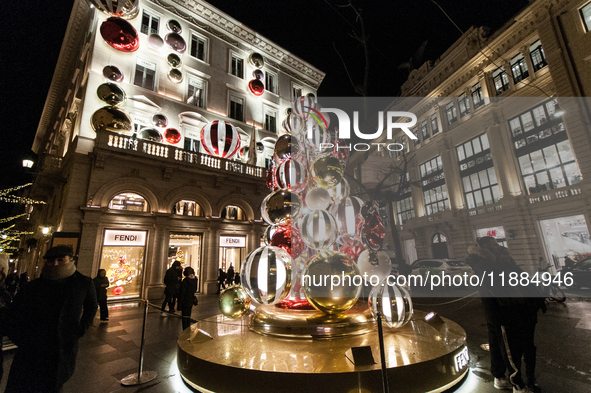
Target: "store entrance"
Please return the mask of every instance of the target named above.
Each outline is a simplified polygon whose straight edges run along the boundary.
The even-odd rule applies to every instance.
[[[203,279],[201,276],[202,234],[170,233],[168,253],[167,268],[169,268],[175,260],[179,260],[184,268],[191,267],[195,270],[195,274],[198,279],[198,291],[201,291]]]
[[[219,263],[219,268],[223,269],[226,274],[231,265],[235,273],[240,273],[241,265],[242,262],[245,257],[246,237],[244,236],[220,236],[219,242],[220,246],[219,255],[220,256]]]
[[[564,266],[564,260],[567,256],[574,261],[579,261],[591,255],[591,239],[584,215],[576,215],[540,221],[541,229],[549,259],[548,263],[553,265],[554,269],[558,270]]]

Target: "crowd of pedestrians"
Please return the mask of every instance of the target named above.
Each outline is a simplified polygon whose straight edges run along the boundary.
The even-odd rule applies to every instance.
[[[218,285],[218,290],[216,294],[220,293],[222,289],[224,289],[229,286],[236,284],[240,284],[240,273],[235,273],[233,265],[231,263],[226,273],[222,268],[219,268],[217,281]]]

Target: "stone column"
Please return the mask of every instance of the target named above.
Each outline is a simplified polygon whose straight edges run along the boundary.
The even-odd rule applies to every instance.
[[[459,169],[455,155],[455,149],[446,133],[443,145],[443,151],[441,151],[441,156],[444,170],[445,178],[450,206],[452,210],[461,210],[465,206],[464,201],[460,176]]]
[[[170,239],[169,221],[168,217],[156,217],[156,221],[154,225],[154,231],[151,244],[146,244],[146,253],[152,257],[150,263],[145,263],[146,268],[145,281],[148,283],[146,287],[146,295],[149,300],[160,299],[164,296],[164,285],[163,281],[165,273],[167,269],[169,237]]]
[[[515,88],[515,83],[512,72],[510,63],[508,61],[504,61],[502,65],[504,67],[505,71],[507,74],[507,78],[509,82],[509,90],[514,90]]]
[[[472,97],[471,86],[465,88],[464,91],[465,94],[468,99],[469,105],[470,113],[474,113],[475,109],[473,99]]]
[[[205,246],[204,253],[204,260],[202,264],[204,285],[202,285],[202,291],[208,294],[217,292],[217,281],[219,265],[219,243],[220,227],[218,221],[210,221],[210,227],[205,234],[204,244]]]
[[[479,81],[482,91],[485,105],[490,104],[490,97],[492,97],[492,92],[494,92],[494,87],[492,84],[492,80],[489,72],[483,72],[479,73]]]
[[[94,277],[99,268],[101,255],[100,254],[101,247],[100,240],[102,237],[100,231],[99,225],[102,214],[106,209],[86,208],[82,208],[84,216],[82,220],[82,229],[80,239],[80,244],[77,269],[83,274],[92,277]]]
[[[527,68],[528,70],[529,77],[532,82],[537,78],[531,58],[531,54],[529,50],[529,47],[525,46],[524,46],[520,48],[521,52],[525,59]]]
[[[503,198],[525,194],[521,188],[521,173],[516,160],[511,136],[507,126],[502,126],[499,124],[495,124],[486,128],[486,132],[488,138],[496,174]]]

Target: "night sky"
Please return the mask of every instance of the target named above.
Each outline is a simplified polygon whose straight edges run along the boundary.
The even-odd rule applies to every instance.
[[[11,1],[3,3],[0,24],[2,32],[0,66],[2,70],[2,116],[3,140],[1,162],[3,170],[0,180],[0,189],[25,183],[31,179],[21,167],[21,160],[30,150],[41,114],[68,21],[73,0],[60,0],[49,2]],[[319,90],[319,96],[355,96],[355,91],[349,81],[335,48],[340,52],[356,84],[362,84],[364,68],[363,47],[349,36],[355,31],[360,33],[361,29],[351,8],[338,6],[349,0],[261,0],[257,1],[211,0],[213,5],[326,73],[326,77]],[[461,34],[432,0],[368,0],[356,2],[364,17],[370,52],[369,96],[396,96],[400,94],[400,86],[408,76],[408,70],[397,68],[401,63],[408,62],[424,41],[428,41],[422,61],[437,59]],[[463,32],[471,26],[489,26],[493,32],[528,4],[528,0],[436,0]],[[7,206],[0,206],[0,210],[6,211]]]

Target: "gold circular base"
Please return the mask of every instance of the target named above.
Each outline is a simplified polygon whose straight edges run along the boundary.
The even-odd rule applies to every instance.
[[[379,344],[377,330],[346,337],[320,340],[308,339],[279,338],[253,332],[246,321],[228,319],[220,315],[199,322],[183,332],[178,339],[178,366],[183,379],[190,385],[202,392],[225,393],[297,393],[324,390],[332,393],[377,392],[382,390]],[[389,386],[402,393],[440,392],[458,383],[468,371],[466,333],[458,324],[444,318],[436,324],[424,322],[425,312],[416,311],[412,321],[400,329],[390,329],[384,326],[385,357]],[[359,358],[357,347],[366,347]]]
[[[375,321],[366,303],[359,302],[355,306],[345,313],[337,315],[328,315],[316,310],[293,310],[277,308],[272,306],[258,306],[251,320],[250,329],[256,333],[273,336],[288,338],[295,338],[314,339],[344,337],[368,333],[376,329]]]

